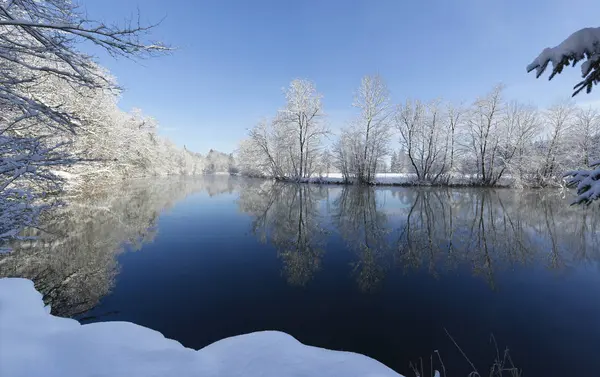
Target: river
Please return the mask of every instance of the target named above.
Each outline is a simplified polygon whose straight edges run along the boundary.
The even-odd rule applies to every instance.
[[[99,321],[131,321],[158,331],[196,350],[225,337],[267,329],[287,332],[305,344],[362,353],[376,359],[403,374],[412,375],[409,365],[422,359],[427,371],[432,354],[435,367],[440,367],[437,349],[449,375],[465,375],[472,369],[453,342],[450,335],[484,376],[496,357],[495,339],[501,356],[507,347],[514,364],[528,376],[593,375],[600,371],[597,349],[600,337],[600,211],[596,205],[586,209],[569,206],[570,194],[549,190],[411,188],[289,184],[225,176],[126,181],[65,199],[67,205],[46,216],[40,230],[30,231],[37,239],[16,244],[14,253],[0,256],[0,275],[32,278],[55,315],[73,317],[84,323]]]

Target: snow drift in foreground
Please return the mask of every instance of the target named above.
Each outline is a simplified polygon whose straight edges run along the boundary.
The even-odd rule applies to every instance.
[[[243,376],[279,377],[290,376],[399,377],[400,375],[375,360],[360,354],[328,350],[304,345],[285,333],[272,331],[260,332],[224,339],[197,351],[184,347],[176,341],[164,338],[159,332],[127,322],[107,322],[82,325],[74,320],[52,316],[30,280],[14,278],[0,279],[0,362],[3,377],[40,376],[48,377],[93,376],[127,377],[174,376],[230,377]]]

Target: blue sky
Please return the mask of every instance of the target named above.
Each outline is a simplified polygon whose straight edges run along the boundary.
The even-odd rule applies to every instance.
[[[194,151],[205,153],[211,148],[227,152],[232,152],[250,127],[262,117],[272,115],[285,102],[281,90],[294,78],[312,79],[324,97],[324,105],[332,130],[338,129],[353,115],[352,96],[363,75],[378,73],[385,79],[396,103],[411,97],[426,100],[440,97],[455,102],[469,102],[500,82],[507,84],[506,97],[544,106],[568,97],[579,76],[579,68],[570,69],[550,82],[525,72],[525,67],[545,47],[556,45],[573,32],[586,26],[597,26],[600,3],[596,0],[535,0],[531,1],[459,0],[414,1],[386,0],[312,0],[294,1],[272,0],[239,1],[219,0],[80,0],[90,17],[107,21],[121,21],[140,10],[143,21],[154,22],[165,19],[152,36],[177,48],[173,55],[136,62],[98,54],[99,62],[110,69],[125,89],[120,105],[126,111],[136,106],[159,121],[162,134]],[[600,104],[600,89],[593,94],[578,96],[577,101]]]

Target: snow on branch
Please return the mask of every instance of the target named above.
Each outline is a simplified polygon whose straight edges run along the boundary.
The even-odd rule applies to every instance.
[[[552,63],[552,72],[549,77],[549,81],[557,74],[561,73],[564,67],[570,64],[574,67],[579,61],[587,59],[581,66],[581,71],[583,80],[574,86],[574,90],[573,97],[585,88],[587,93],[591,92],[594,85],[600,83],[600,27],[598,28],[584,28],[574,33],[556,47],[544,49],[534,61],[527,66],[527,72],[536,71],[536,78],[539,78],[545,71],[549,63]]]
[[[23,229],[35,225],[39,216],[42,211],[52,205],[41,201],[47,194],[60,191],[62,187],[62,179],[54,174],[52,169],[67,166],[74,163],[75,159],[66,152],[62,143],[47,146],[42,138],[28,138],[0,135],[0,250],[7,249],[1,245],[11,239],[17,238]],[[31,190],[32,186],[40,187],[40,191]]]
[[[90,19],[69,0],[0,0],[0,245],[7,240],[17,237],[25,227],[34,226],[41,210],[48,205],[47,198],[49,192],[60,192],[63,181],[51,171],[75,163],[64,141],[69,140],[79,130],[85,130],[84,122],[86,115],[74,109],[66,96],[75,92],[75,97],[82,98],[85,92],[117,89],[115,80],[90,57],[75,48],[78,42],[90,42],[103,49],[113,56],[140,58],[170,51],[169,46],[149,40],[149,33],[156,25],[142,25],[139,19],[111,25]]]
[[[600,199],[600,160],[590,163],[591,170],[579,170],[567,172],[564,177],[570,177],[567,181],[567,187],[576,188],[578,196],[574,201],[573,204],[590,204],[594,201]]]

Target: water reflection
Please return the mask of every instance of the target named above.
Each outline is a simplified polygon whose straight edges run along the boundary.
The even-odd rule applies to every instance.
[[[356,186],[349,186],[344,188],[339,197],[335,200],[331,216],[334,223],[347,245],[357,256],[352,266],[352,271],[356,278],[360,289],[364,291],[372,291],[376,289],[385,276],[388,265],[386,258],[389,254],[390,246],[387,242],[386,237],[390,232],[387,216],[382,207],[378,205],[376,198],[375,191],[372,187]]]
[[[310,284],[318,274],[328,273],[322,265],[329,242],[341,238],[352,262],[348,269],[359,290],[365,292],[377,291],[391,271],[402,271],[407,274],[423,270],[436,277],[449,271],[465,270],[485,280],[492,289],[497,289],[497,274],[513,267],[548,268],[562,274],[587,265],[597,266],[600,259],[599,208],[569,207],[568,201],[554,192],[477,189],[437,189],[345,187],[288,184],[223,176],[214,176],[197,179],[170,179],[130,182],[92,190],[84,197],[68,198],[68,205],[46,218],[41,230],[33,232],[39,239],[16,244],[14,253],[0,257],[0,276],[18,276],[32,279],[56,315],[74,316],[92,309],[112,289],[118,270],[117,255],[125,249],[134,251],[153,241],[159,231],[157,221],[161,213],[191,194],[205,192],[211,197],[225,193],[237,193],[237,200],[226,205],[235,205],[243,217],[251,219],[250,231],[260,242],[275,249],[281,265],[281,273],[289,284],[299,286]],[[193,217],[207,216],[199,204],[193,213]],[[228,234],[240,238],[243,234]]]
[[[322,225],[323,219],[319,210],[319,202],[326,197],[327,190],[322,187],[300,184],[284,184],[277,182],[268,181],[261,184],[247,185],[241,191],[238,203],[241,210],[253,217],[252,232],[264,243],[270,243],[276,248],[278,257],[283,261],[283,274],[291,285],[304,286],[321,267],[321,257],[324,251],[323,247],[325,243],[327,232]]]
[[[434,276],[441,269],[452,269],[466,264],[475,275],[482,277],[495,289],[495,274],[497,269],[509,266],[538,264],[555,269],[568,268],[584,261],[599,261],[598,224],[600,213],[596,208],[585,209],[568,206],[566,201],[553,193],[542,191],[480,190],[411,190],[398,193],[404,203],[411,203],[410,208],[401,213],[403,218],[395,257],[401,267],[419,268],[425,265]]]
[[[46,216],[39,230],[30,230],[31,235],[37,238],[33,241],[21,242],[13,244],[14,252],[0,257],[0,277],[24,277],[33,280],[37,288],[44,296],[45,303],[51,306],[53,314],[61,316],[74,316],[92,309],[101,298],[110,292],[119,269],[115,258],[126,248],[131,251],[139,250],[145,243],[152,242],[158,232],[157,223],[160,214],[190,194],[205,191],[211,196],[234,191],[237,180],[227,177],[208,177],[204,179],[162,179],[151,183],[146,180],[127,182],[100,188],[88,188],[85,195],[66,198],[67,205]]]

